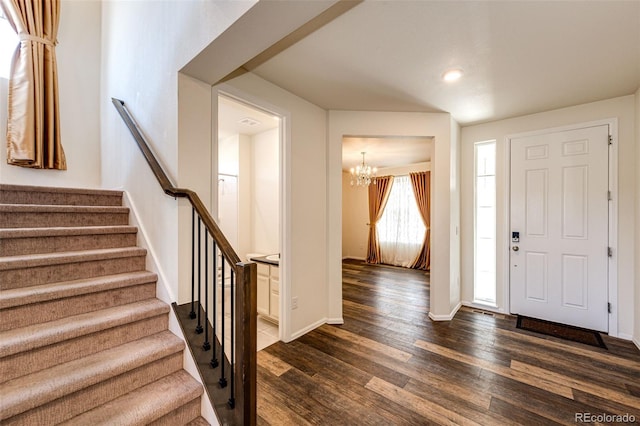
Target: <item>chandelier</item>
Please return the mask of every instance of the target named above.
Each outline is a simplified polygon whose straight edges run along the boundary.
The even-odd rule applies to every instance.
[[[351,180],[350,182],[352,186],[369,186],[371,183],[376,184],[376,178],[377,168],[365,164],[365,152],[361,152],[362,156],[362,164],[350,169],[351,176]]]

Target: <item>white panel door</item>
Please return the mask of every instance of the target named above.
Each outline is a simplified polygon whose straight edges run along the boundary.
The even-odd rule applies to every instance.
[[[608,331],[608,254],[608,125],[511,139],[511,223],[510,280],[511,312],[523,315],[600,331]]]

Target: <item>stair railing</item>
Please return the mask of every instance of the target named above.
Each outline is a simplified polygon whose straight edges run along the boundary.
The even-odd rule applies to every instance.
[[[186,198],[192,205],[192,261],[191,300],[189,318],[197,321],[194,331],[198,335],[203,334],[201,348],[194,348],[188,337],[192,352],[213,350],[209,367],[221,370],[217,385],[219,389],[228,389],[228,399],[225,410],[220,409],[220,401],[211,401],[219,417],[238,425],[256,425],[256,380],[257,368],[256,364],[257,312],[256,286],[257,274],[256,264],[252,262],[242,262],[210,214],[198,195],[190,189],[175,188],[151,150],[145,138],[123,102],[112,97],[112,102],[127,126],[162,188],[166,194],[175,198]],[[209,303],[210,293],[213,300],[211,317]],[[209,286],[208,277],[213,276],[213,282]],[[228,304],[230,319],[225,315]],[[204,262],[201,254],[204,244]],[[201,273],[204,264],[204,281]],[[209,274],[210,263],[214,266]],[[225,297],[227,287],[230,294]],[[224,344],[228,336],[229,342]],[[211,257],[209,251],[212,246]]]

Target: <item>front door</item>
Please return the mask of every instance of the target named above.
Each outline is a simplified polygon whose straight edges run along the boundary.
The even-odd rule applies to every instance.
[[[511,139],[511,219],[510,282],[511,312],[523,315],[600,331],[608,331],[608,152],[609,130],[607,125],[579,129]]]

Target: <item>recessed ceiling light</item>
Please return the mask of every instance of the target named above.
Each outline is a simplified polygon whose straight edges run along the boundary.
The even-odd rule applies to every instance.
[[[458,68],[454,69],[452,69],[448,70],[443,73],[442,78],[445,82],[452,82],[456,81],[461,78],[463,74],[463,70]]]

